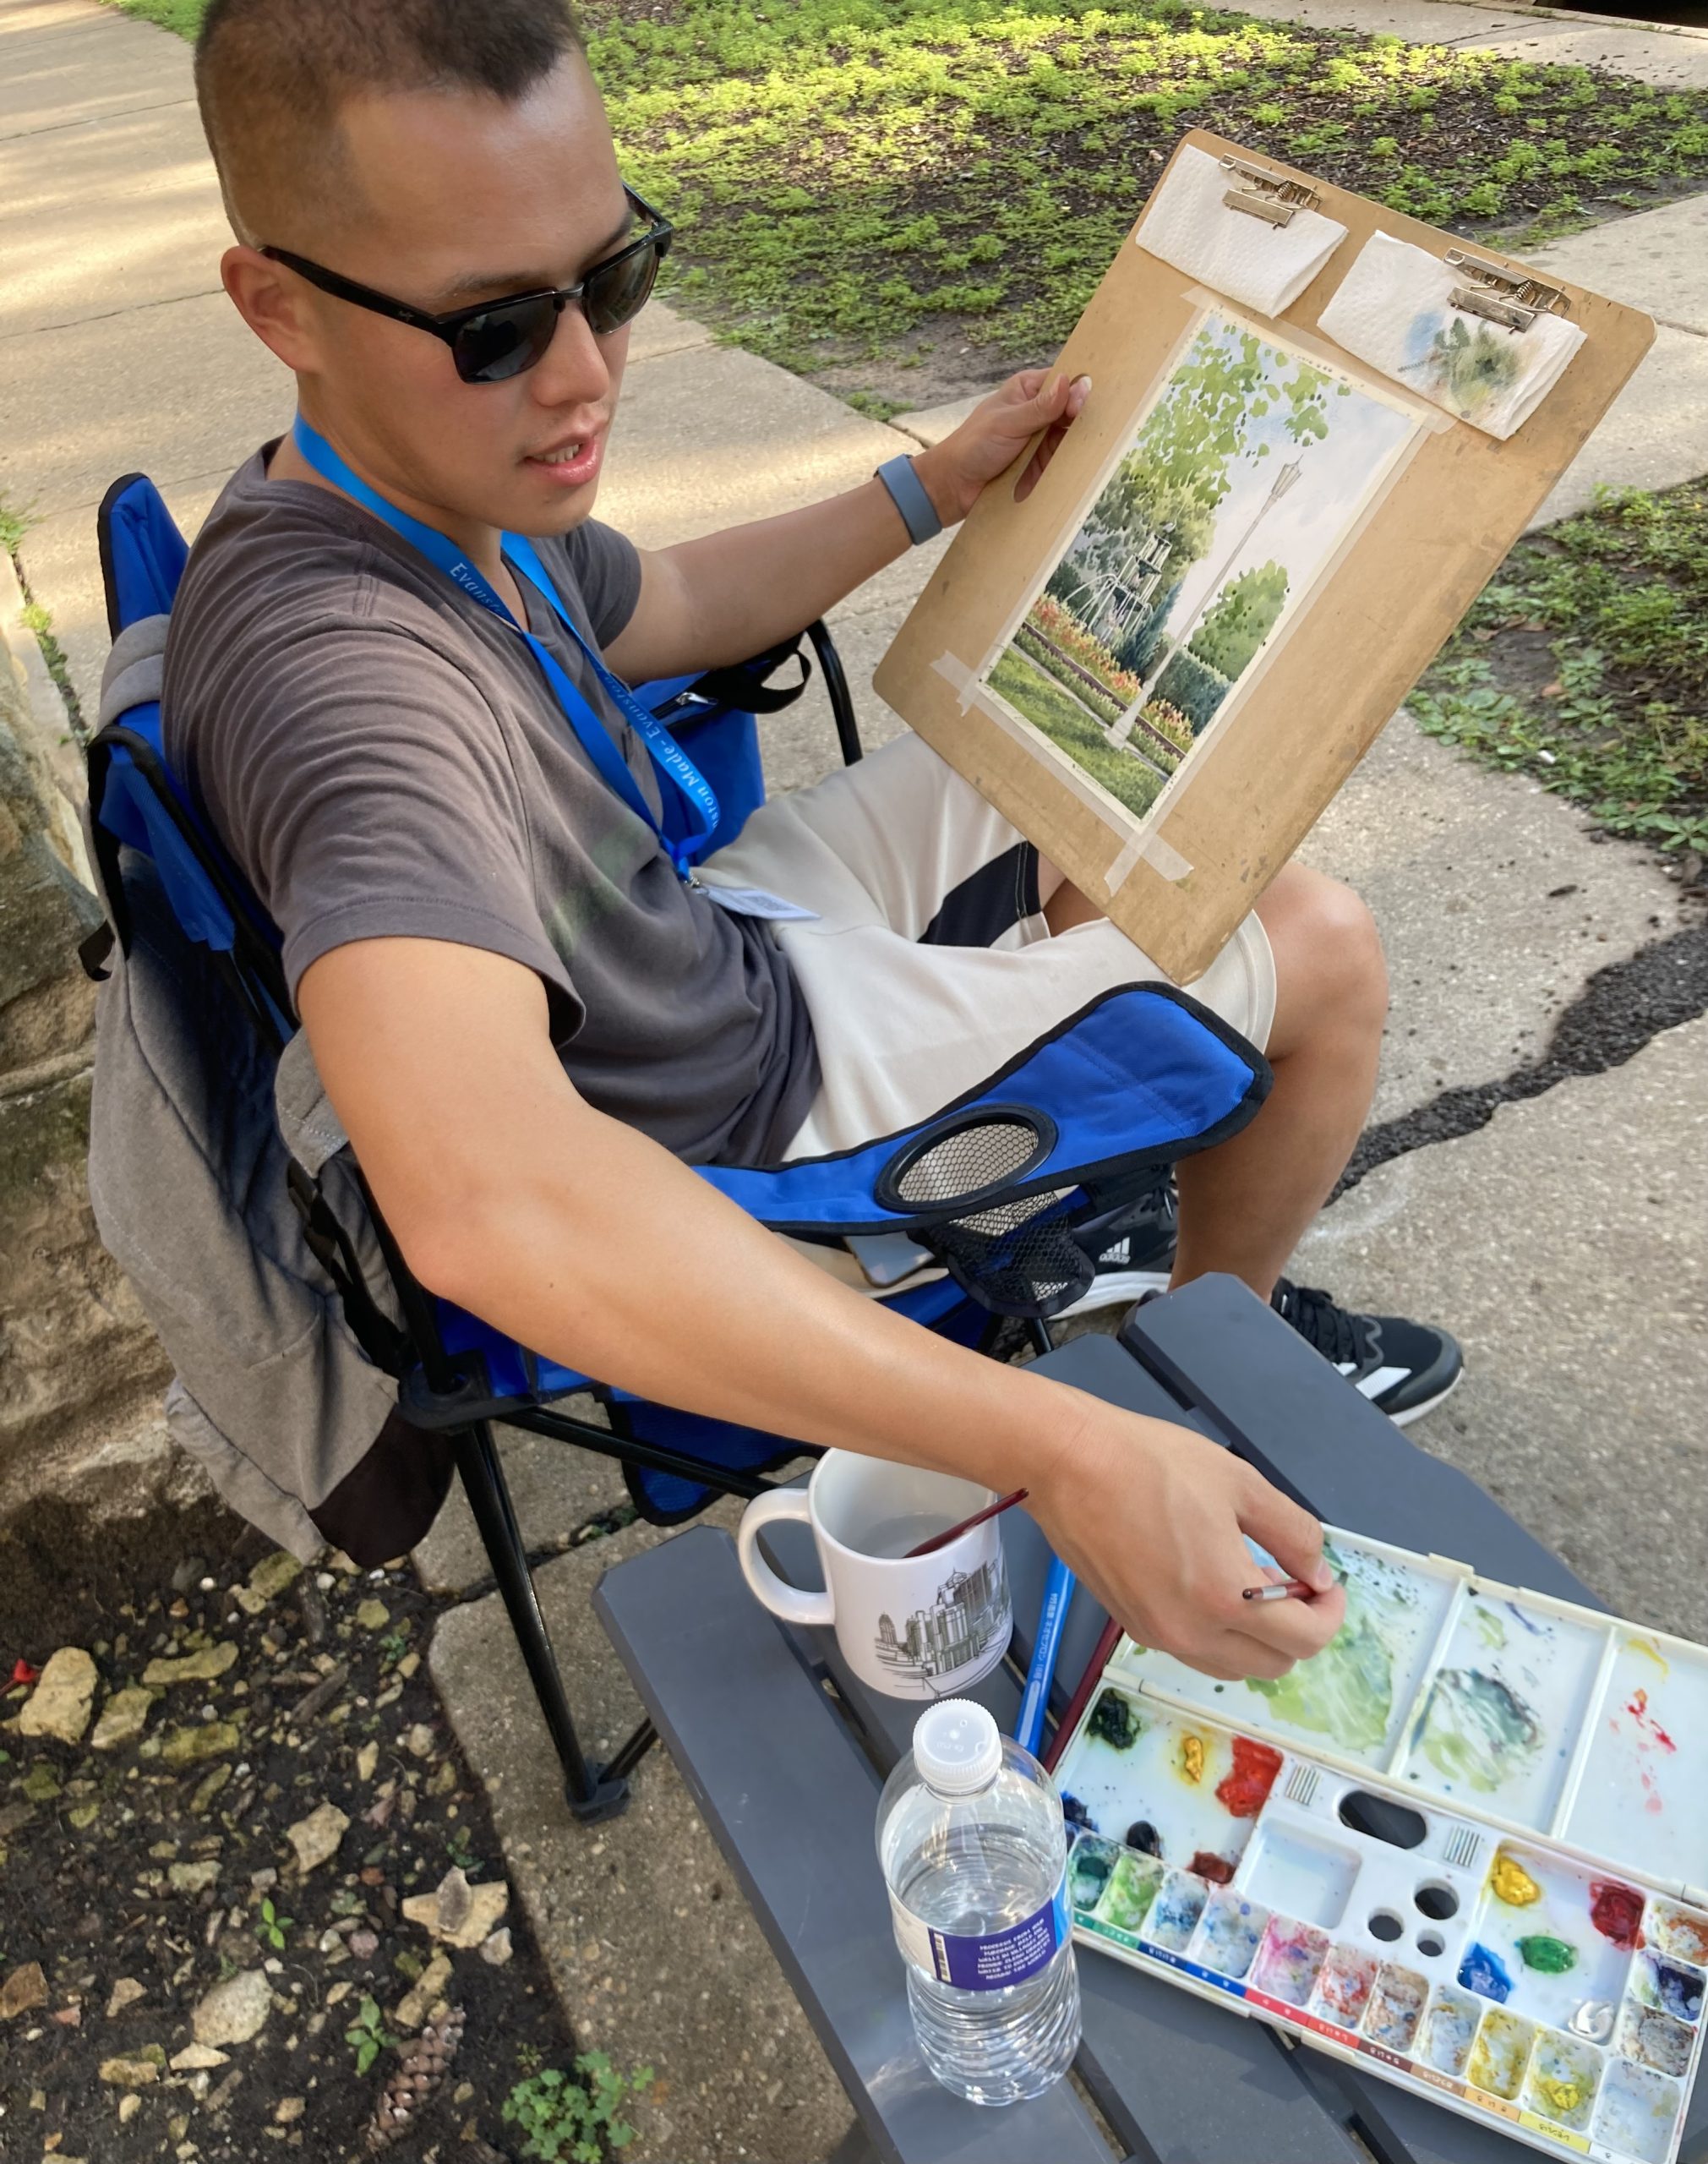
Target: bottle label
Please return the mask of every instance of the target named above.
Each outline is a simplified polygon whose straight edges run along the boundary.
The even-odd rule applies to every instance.
[[[948,1933],[930,1926],[907,1909],[892,1892],[891,1900],[896,1938],[905,1957],[938,1981],[964,1990],[998,1990],[1024,1982],[1046,1967],[1071,1934],[1065,1874],[1052,1899],[1021,1922],[988,1936]]]

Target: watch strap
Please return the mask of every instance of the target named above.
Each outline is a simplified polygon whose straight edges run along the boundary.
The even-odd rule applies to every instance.
[[[885,485],[904,522],[912,542],[916,545],[933,538],[942,531],[942,524],[926,489],[917,474],[911,455],[902,454],[884,462],[876,469],[876,477]]]

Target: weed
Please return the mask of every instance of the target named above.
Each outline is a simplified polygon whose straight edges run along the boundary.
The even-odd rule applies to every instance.
[[[376,2000],[370,1994],[362,1997],[355,2019],[344,2035],[354,2051],[357,2076],[366,2075],[383,2050],[395,2047],[399,2040],[385,2027],[382,2014]]]
[[[554,2068],[532,2073],[515,2085],[502,2107],[504,2123],[518,2126],[527,2137],[521,2156],[542,2164],[601,2164],[608,2151],[624,2148],[634,2137],[635,2129],[619,2113],[627,2097],[644,2090],[655,2078],[652,2067],[640,2067],[626,2075],[615,2069],[605,2052],[593,2052],[577,2055],[573,2076]]]
[[[1431,668],[1409,702],[1427,732],[1461,746],[1492,766],[1528,773],[1545,788],[1584,806],[1602,828],[1667,851],[1708,853],[1708,482],[1696,481],[1661,494],[1602,495],[1594,508],[1517,547]]]
[[[29,506],[16,510],[0,500],[0,550],[15,556],[25,534],[36,522],[35,515]]]
[[[278,1914],[270,1897],[264,1897],[260,1905],[260,1915],[255,1926],[256,1936],[276,1952],[284,1951],[287,1943],[287,1933],[293,1926],[295,1919]]]

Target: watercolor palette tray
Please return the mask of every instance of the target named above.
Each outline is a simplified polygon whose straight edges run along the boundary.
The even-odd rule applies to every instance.
[[[1070,1895],[1081,1940],[1285,2028],[1310,2042],[1541,2147],[1626,2164],[1670,2164],[1702,2049],[1708,1905],[1699,1891],[1708,1817],[1700,1802],[1708,1732],[1708,1659],[1700,1649],[1474,1577],[1465,1568],[1333,1533],[1330,1551],[1349,1587],[1347,1626],[1331,1648],[1279,1684],[1220,1684],[1123,1640],[1056,1768],[1071,1833]]]

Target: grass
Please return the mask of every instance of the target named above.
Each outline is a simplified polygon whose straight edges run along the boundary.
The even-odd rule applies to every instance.
[[[1663,493],[1604,495],[1593,508],[1514,549],[1408,702],[1426,730],[1497,767],[1530,773],[1547,789],[1583,806],[1604,830],[1695,860],[1688,876],[1699,877],[1708,850],[1708,481],[1698,480]]]
[[[1175,0],[1103,7],[1074,0],[583,0],[588,46],[630,178],[677,220],[681,240],[667,268],[669,291],[735,341],[799,371],[836,370],[838,388],[892,407],[920,364],[971,382],[1052,352],[1078,316],[1181,132],[1198,123],[1456,232],[1536,236],[1708,180],[1708,93],[1368,36],[1268,22]],[[117,0],[127,11],[191,36],[204,0]]]
[[[1143,816],[1163,787],[1163,777],[1132,754],[1109,744],[1106,734],[1060,686],[1011,647],[999,658],[989,677],[990,687],[1072,758],[1076,764],[1136,815]]]

